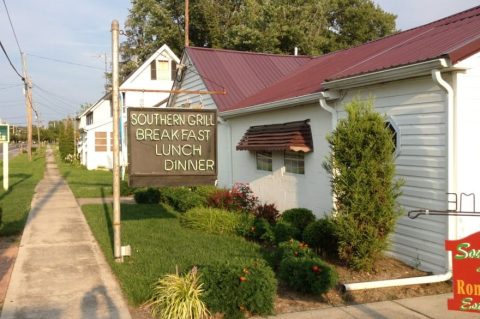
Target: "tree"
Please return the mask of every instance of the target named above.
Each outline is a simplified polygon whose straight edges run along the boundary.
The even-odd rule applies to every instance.
[[[393,33],[395,29],[395,15],[385,12],[371,0],[278,0],[274,1],[262,0],[190,0],[190,46],[221,48],[262,52],[292,54],[295,47],[299,47],[301,53],[305,55],[319,55],[375,39]],[[123,79],[144,61],[163,44],[167,43],[177,55],[182,52],[184,43],[184,0],[133,0],[129,15],[125,25],[126,41],[122,43],[121,50],[123,63],[121,73]]]
[[[73,120],[67,119],[65,124],[61,130],[60,128],[59,137],[59,150],[62,160],[66,159],[67,155],[71,154],[71,155],[75,156],[77,154],[74,154],[75,150],[73,131]]]
[[[395,180],[394,148],[392,136],[392,132],[386,127],[385,118],[373,110],[372,103],[367,102],[353,101],[346,108],[348,118],[340,120],[334,132],[327,138],[330,145],[330,153],[324,165],[331,178],[332,191],[336,199],[336,208],[332,220],[338,240],[338,256],[356,269],[370,269],[374,261],[388,247],[388,237],[394,229],[396,222],[402,211],[396,201],[400,194],[401,181]]]

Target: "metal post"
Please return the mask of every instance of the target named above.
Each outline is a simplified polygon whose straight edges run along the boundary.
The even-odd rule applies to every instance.
[[[121,251],[121,224],[120,201],[120,182],[119,159],[119,24],[117,20],[113,20],[111,25],[112,37],[112,95],[113,117],[113,220],[114,242],[114,256],[116,262],[123,262],[123,259]]]

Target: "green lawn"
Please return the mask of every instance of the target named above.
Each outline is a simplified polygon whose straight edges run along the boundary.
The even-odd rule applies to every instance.
[[[175,266],[178,265],[180,271],[189,270],[192,265],[200,266],[215,261],[225,261],[237,258],[261,258],[260,246],[236,236],[229,237],[209,234],[184,228],[179,223],[179,214],[166,205],[122,205],[122,245],[130,244],[132,248],[132,257],[127,257],[122,265],[114,262],[112,244],[113,238],[111,225],[112,215],[111,205],[88,205],[82,207],[88,222],[108,261],[121,284],[122,288],[132,305],[140,305],[149,298],[152,285],[161,275],[175,272]]]
[[[0,186],[0,206],[3,210],[3,222],[0,228],[0,236],[17,235],[23,231],[30,209],[31,201],[33,197],[35,187],[42,178],[44,174],[45,164],[45,156],[44,148],[32,153],[32,160],[30,163],[26,154],[20,154],[9,161],[9,191],[4,191],[2,186]],[[3,186],[3,169],[0,169],[0,178]]]
[[[112,184],[113,176],[111,171],[95,170],[88,170],[83,166],[75,166],[65,163],[59,159],[58,152],[57,152],[56,160],[59,169],[62,175],[68,183],[75,197],[79,198],[98,197],[107,197],[112,195]]]

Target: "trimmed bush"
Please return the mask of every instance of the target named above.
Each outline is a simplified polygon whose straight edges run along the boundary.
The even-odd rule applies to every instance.
[[[396,200],[400,195],[401,181],[395,181],[394,149],[392,132],[386,127],[385,117],[374,111],[372,102],[353,101],[346,106],[347,118],[340,120],[334,132],[327,138],[331,150],[324,166],[330,175],[332,191],[336,199],[336,213],[333,219],[338,240],[338,252],[341,259],[356,269],[371,269],[375,260],[387,249],[389,236],[393,232],[396,222],[402,211]]]
[[[158,280],[154,288],[152,298],[145,304],[148,306],[153,317],[168,318],[202,319],[206,319],[210,315],[202,298],[204,291],[202,287],[203,285],[200,280],[195,267],[192,271],[183,276],[173,274],[164,276]]]
[[[335,286],[338,280],[338,276],[335,270],[319,258],[306,256],[304,257],[294,257],[290,256],[285,258],[281,261],[278,274],[279,278],[287,284],[287,286],[299,292],[317,294],[323,294]]]
[[[253,213],[258,203],[258,199],[248,185],[249,184],[236,183],[231,190],[219,189],[208,198],[208,205],[212,207],[225,209],[232,211],[241,211],[247,213]]]
[[[207,203],[209,197],[217,191],[218,189],[216,186],[212,185],[199,185],[201,186],[197,186],[191,187],[192,191],[197,194],[204,198]]]
[[[276,223],[279,216],[279,212],[275,204],[271,204],[265,203],[266,204],[259,205],[255,208],[254,213],[257,218],[262,218],[266,220],[272,225]]]
[[[265,219],[263,218],[255,218],[255,219],[249,233],[246,237],[257,241],[268,243],[273,243],[275,240],[275,236],[273,232],[271,224]]]
[[[139,204],[158,204],[160,201],[160,193],[158,189],[154,188],[148,188],[146,189],[140,189],[135,191],[134,196],[135,202]]]
[[[302,234],[306,227],[306,226],[314,221],[315,221],[315,216],[311,210],[304,208],[293,208],[283,212],[280,218],[281,220],[289,223],[296,227]]]
[[[251,260],[247,261],[234,261],[230,263],[218,263],[200,268],[205,290],[204,299],[208,307],[212,313],[220,312],[225,314],[224,318],[234,319],[237,318],[244,318],[246,313],[261,315],[268,315],[273,313],[277,284],[273,270],[260,260]]]
[[[206,198],[193,191],[189,188],[185,187],[164,187],[160,189],[160,197],[162,202],[167,203],[175,208],[177,211],[184,212],[192,208],[206,206],[207,202]]]
[[[308,246],[308,245],[299,241],[295,240],[288,240],[290,241],[280,243],[278,247],[278,253],[279,259],[284,259],[288,257],[315,257],[316,255]]]
[[[303,234],[303,240],[311,247],[326,254],[331,255],[336,255],[338,248],[338,240],[336,236],[335,230],[335,226],[330,218],[322,218],[308,225],[305,230]]]
[[[289,223],[283,221],[279,221],[274,227],[273,230],[275,238],[275,243],[280,243],[285,241],[289,241],[291,239],[298,239],[300,232],[296,227]]]
[[[241,214],[231,212],[224,210],[213,208],[197,207],[187,211],[187,212],[180,217],[180,222],[182,226],[193,229],[201,230],[209,233],[218,234],[227,234],[231,235],[238,234],[242,226],[243,226],[244,218]]]

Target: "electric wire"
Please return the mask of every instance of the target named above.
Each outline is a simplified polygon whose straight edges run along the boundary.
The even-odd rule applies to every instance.
[[[58,100],[63,102],[61,103],[71,104],[75,104],[73,105],[81,104],[76,101],[70,100],[70,99],[57,94],[43,88],[36,84],[34,84],[33,87],[38,89],[39,90],[51,95],[57,99]]]
[[[24,83],[25,82],[25,78],[19,73],[13,64],[3,44],[0,39],[0,46],[6,57],[9,62],[9,63],[12,68],[21,79]]]
[[[17,87],[22,86],[24,85],[22,84],[15,84],[11,85],[8,85],[4,87],[1,87],[0,90],[4,90]]]
[[[21,56],[22,52],[22,51],[16,34],[15,29],[13,25],[9,11],[5,0],[3,0],[3,2],[7,15],[12,31],[18,48]]]
[[[27,53],[27,55],[33,57],[42,59],[55,62],[60,63],[78,66],[84,67],[97,70],[100,70],[104,72],[104,69],[102,68],[97,67],[89,65],[78,63],[62,60],[59,59],[46,57],[33,54]]]

